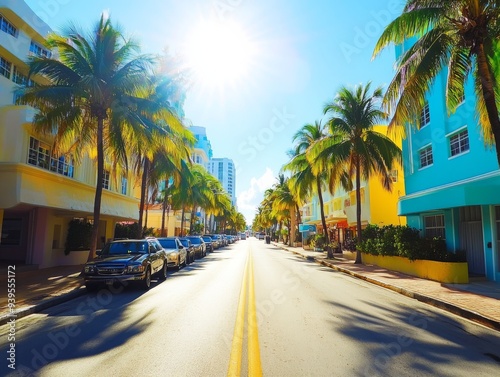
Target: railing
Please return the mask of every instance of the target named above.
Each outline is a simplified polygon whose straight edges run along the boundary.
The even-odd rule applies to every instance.
[[[40,167],[40,168],[54,172],[68,177],[73,178],[74,172],[74,166],[71,162],[67,162],[63,157],[57,158],[51,157],[43,151],[41,152],[30,148],[28,160],[28,164]]]

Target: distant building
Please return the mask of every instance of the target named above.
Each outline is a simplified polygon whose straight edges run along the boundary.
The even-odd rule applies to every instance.
[[[212,158],[209,162],[208,167],[208,171],[221,182],[224,189],[226,190],[230,197],[232,203],[236,208],[236,198],[235,194],[236,180],[236,171],[235,166],[232,160],[228,158]]]

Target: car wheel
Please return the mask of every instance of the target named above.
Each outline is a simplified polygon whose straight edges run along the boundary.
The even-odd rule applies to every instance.
[[[163,281],[164,280],[167,278],[167,265],[166,261],[164,261],[163,266],[159,273],[159,279]]]
[[[148,267],[146,271],[145,277],[144,278],[141,283],[142,283],[142,289],[147,290],[150,288],[151,284],[151,271],[149,267]]]

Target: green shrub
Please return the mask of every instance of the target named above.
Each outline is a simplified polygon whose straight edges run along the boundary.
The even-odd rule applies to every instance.
[[[90,250],[90,245],[92,230],[92,224],[84,219],[72,219],[69,223],[64,252],[67,256],[72,250]]]
[[[445,240],[438,238],[429,239],[421,238],[419,230],[408,226],[397,226],[391,225],[380,227],[376,225],[368,225],[362,232],[363,239],[360,245],[358,245],[359,250],[365,253],[375,255],[400,256],[412,260],[420,259],[424,260],[445,261],[465,261],[465,252],[460,252],[454,253],[447,250]]]

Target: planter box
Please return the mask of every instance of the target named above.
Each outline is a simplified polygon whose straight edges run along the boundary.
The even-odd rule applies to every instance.
[[[419,260],[411,261],[406,258],[395,256],[387,256],[373,255],[362,253],[362,260],[363,264],[372,264],[390,270],[401,272],[409,275],[432,280],[444,283],[456,283],[465,284],[469,282],[467,262],[444,262],[425,260]]]

